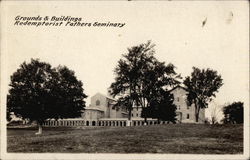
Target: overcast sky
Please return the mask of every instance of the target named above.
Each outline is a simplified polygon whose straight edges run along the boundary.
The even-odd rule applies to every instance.
[[[204,2],[161,2],[156,2],[76,2],[75,4],[67,2],[61,2],[54,5],[40,2],[35,5],[31,2],[23,2],[18,5],[11,5],[6,8],[4,33],[5,43],[3,45],[2,67],[8,82],[10,77],[24,61],[29,62],[31,58],[38,58],[49,63],[53,66],[64,65],[75,71],[77,78],[82,81],[84,85],[85,93],[90,97],[98,92],[106,94],[107,89],[114,80],[114,69],[122,54],[127,53],[127,48],[150,40],[154,43],[156,52],[155,57],[167,63],[172,63],[177,67],[176,71],[184,77],[190,75],[193,66],[201,68],[211,68],[217,71],[222,76],[224,85],[221,87],[213,104],[223,104],[227,102],[242,101],[248,106],[249,86],[249,65],[248,48],[249,36],[248,3],[243,1],[239,2],[235,2],[231,1],[223,2],[208,1]],[[26,16],[62,16],[81,17],[83,22],[114,22],[127,23],[124,27],[120,28],[104,27],[99,28],[95,27],[39,27],[13,26],[14,20],[17,15]],[[207,22],[202,26],[204,19]],[[86,104],[89,105],[89,97]]]

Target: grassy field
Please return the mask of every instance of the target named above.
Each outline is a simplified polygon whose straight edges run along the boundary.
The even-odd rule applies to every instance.
[[[107,127],[76,129],[78,128],[44,128],[43,135],[33,135],[37,131],[35,128],[19,129],[7,129],[7,152],[29,152],[40,153],[49,152],[58,153],[56,152],[65,153],[179,153],[202,154],[243,154],[243,125],[216,125],[216,126],[200,124],[169,124],[167,125],[144,126],[126,127]]]

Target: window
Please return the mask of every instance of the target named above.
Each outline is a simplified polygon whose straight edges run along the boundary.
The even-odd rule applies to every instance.
[[[138,117],[138,114],[135,115]]]
[[[180,109],[180,105],[178,105],[179,111]]]
[[[96,106],[99,106],[100,105],[100,101],[98,99],[96,102]]]
[[[189,114],[187,114],[187,119],[189,119]]]
[[[177,101],[178,103],[180,99],[178,98],[180,97],[177,97]]]
[[[132,116],[133,118],[133,114],[132,112]]]

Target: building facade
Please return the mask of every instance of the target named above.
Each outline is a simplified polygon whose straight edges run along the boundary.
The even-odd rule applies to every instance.
[[[131,112],[131,121],[128,121],[128,112],[124,106],[113,106],[116,104],[116,100],[111,97],[98,93],[91,97],[91,104],[85,108],[85,112],[83,113],[81,118],[60,120],[57,122],[45,122],[45,125],[55,125],[72,126],[72,125],[76,126],[80,125],[81,126],[118,126],[143,125],[144,121],[141,117],[142,107],[138,107],[134,106]],[[187,105],[187,92],[185,88],[180,86],[178,86],[171,90],[174,97],[174,104],[176,105],[177,123],[197,123],[195,117],[195,108],[192,104],[191,106]],[[199,113],[199,118],[198,123],[204,123],[205,117],[205,109],[201,109]],[[147,118],[148,124],[154,124],[158,123],[156,119]],[[165,123],[164,121],[160,123]]]
[[[176,105],[177,109],[176,111],[177,117],[177,122],[182,123],[196,123],[195,114],[195,108],[193,104],[191,106],[187,104],[187,92],[185,88],[180,86],[178,86],[171,90],[171,92],[174,97],[174,102],[172,102]],[[200,109],[198,123],[204,123],[205,117],[205,109]]]
[[[97,123],[103,119],[124,119],[128,117],[128,113],[124,107],[115,107],[116,100],[110,97],[104,95],[100,93],[98,93],[91,97],[91,104],[87,107],[85,108],[85,112],[83,113],[82,118],[86,121],[86,125],[90,125],[94,126],[99,124]]]

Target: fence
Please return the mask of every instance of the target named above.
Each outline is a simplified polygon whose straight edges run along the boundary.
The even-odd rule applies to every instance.
[[[125,120],[51,120],[45,121],[43,125],[46,126],[82,126],[115,126],[119,127],[128,126],[129,121]],[[140,126],[144,125],[144,120],[131,120],[131,126]],[[165,124],[166,123],[165,121],[161,121],[159,122],[156,120],[147,120],[147,125]]]

